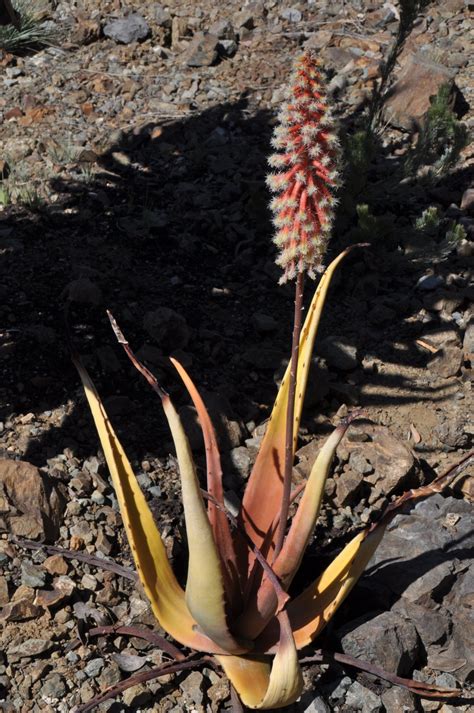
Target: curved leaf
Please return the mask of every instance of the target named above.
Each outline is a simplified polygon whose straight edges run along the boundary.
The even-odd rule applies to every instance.
[[[296,647],[300,649],[308,645],[315,638],[334,615],[363,573],[383,537],[385,527],[370,532],[364,531],[353,538],[316,581],[288,604],[288,613],[294,634]]]
[[[123,449],[112,427],[92,381],[82,364],[76,358],[75,363],[80,375],[109,469],[139,577],[152,607],[153,612],[160,624],[172,637],[185,646],[201,651],[212,652],[226,652],[223,648],[198,631],[196,621],[191,614],[185,601],[184,592],[177,581],[169,563],[162,540],[150,510]]]
[[[189,444],[179,417],[168,396],[162,396],[163,406],[171,431],[176,450],[180,473],[189,553],[188,573],[186,587],[186,601],[190,611],[205,634],[229,653],[240,653],[248,650],[249,646],[237,642],[231,634],[227,625],[225,607],[225,596],[221,563],[202,496]]]
[[[115,333],[132,363],[145,378],[160,398],[169,425],[176,451],[180,475],[189,553],[188,572],[185,599],[190,612],[203,632],[220,648],[229,653],[241,653],[249,650],[249,645],[237,642],[228,629],[226,618],[226,605],[221,564],[202,496],[189,444],[179,416],[174,407],[169,396],[159,385],[152,373],[137,359],[112,315],[108,314]]]
[[[211,497],[208,504],[208,515],[223,567],[227,598],[235,610],[241,602],[240,585],[237,575],[237,564],[232,535],[227,517],[224,510],[224,496],[222,484],[222,473],[219,450],[214,429],[203,401],[193,382],[182,365],[175,359],[171,357],[171,361],[179,373],[196,409],[203,433],[206,454],[207,476],[207,489]],[[212,498],[222,507],[217,508]]]
[[[271,665],[267,657],[243,656],[216,656],[230,681],[237,691],[244,705],[254,709],[273,709],[289,705],[299,697],[303,688],[303,680],[290,624],[287,613],[283,611],[278,616],[280,635],[275,657]]]
[[[349,425],[353,418],[348,418],[337,427],[322,446],[310,473],[305,489],[282,550],[272,566],[275,573],[279,578],[282,587],[287,590],[298,569],[317,520],[324,492],[325,485],[336,450]],[[278,605],[274,588],[266,575],[264,575],[260,586],[254,587],[246,608],[237,622],[236,629],[241,636],[255,638],[265,627],[275,612]]]
[[[266,534],[274,521],[281,507],[285,445],[285,429],[288,395],[290,364],[282,381],[264,437],[253,469],[247,485],[240,513],[240,519],[249,535],[258,547],[262,548]],[[322,276],[312,301],[301,333],[299,351],[293,435],[294,434],[293,450],[295,448],[302,408],[309,372],[314,343],[325,301],[333,274],[340,263],[351,250],[353,246],[339,255],[329,266]],[[250,567],[254,564],[251,559]]]

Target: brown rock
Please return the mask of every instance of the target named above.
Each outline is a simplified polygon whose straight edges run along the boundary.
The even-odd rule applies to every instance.
[[[462,197],[461,206],[461,210],[474,214],[474,188],[470,188],[465,190]],[[0,163],[0,172],[1,170],[1,161]]]
[[[53,583],[53,590],[38,590],[34,603],[36,605],[46,608],[53,607],[66,601],[72,594],[74,590],[74,583],[67,577],[58,577]]]
[[[217,48],[219,41],[217,37],[209,33],[200,33],[195,34],[186,54],[186,64],[190,67],[195,67],[210,66],[214,64],[218,56],[218,52]]]
[[[2,606],[8,603],[9,599],[8,586],[8,582],[5,576],[0,576],[0,606]]]
[[[24,599],[23,599],[9,603],[0,610],[0,621],[8,622],[23,621],[41,616],[43,613],[43,609]]]
[[[364,476],[360,473],[349,471],[350,472],[345,472],[337,479],[336,486],[336,492],[335,503],[339,506],[344,506],[353,504],[357,499],[359,492],[364,481]]]
[[[423,124],[430,106],[430,99],[437,94],[442,86],[448,84],[453,88],[454,73],[443,65],[432,62],[420,55],[412,55],[406,64],[399,79],[390,91],[390,95],[385,103],[384,112],[385,119],[395,126],[408,130],[417,129]]]
[[[78,551],[82,549],[83,549],[85,543],[83,538],[77,535],[72,535],[70,541],[70,549],[74,551]]]
[[[63,575],[67,574],[68,569],[68,565],[65,559],[60,555],[56,554],[49,557],[43,562],[43,566],[50,574],[55,575]]]
[[[369,463],[373,470],[372,474],[363,475],[364,479],[381,490],[384,496],[388,496],[401,486],[405,487],[414,468],[415,460],[413,453],[406,445],[392,436],[386,427],[374,424],[364,423],[353,423],[348,432],[341,442],[337,453],[343,456],[349,454],[352,463],[362,458]],[[371,440],[362,442],[353,440],[355,436],[360,436],[360,433],[368,436]]]
[[[48,539],[53,541],[57,538],[65,506],[65,497],[61,486],[54,484],[48,475],[40,472],[35,466],[26,462],[6,459],[0,459],[0,499],[7,501],[10,510],[1,518],[6,530],[20,537]]]
[[[463,350],[454,344],[445,344],[428,364],[430,371],[444,378],[448,378],[456,375],[459,371],[461,367],[463,359]]]
[[[79,45],[87,45],[99,39],[101,30],[101,26],[99,21],[78,16],[76,25],[73,30],[71,37],[72,43]]]

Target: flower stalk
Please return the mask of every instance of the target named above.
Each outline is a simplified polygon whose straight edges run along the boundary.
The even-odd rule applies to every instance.
[[[277,230],[274,241],[280,251],[276,261],[284,270],[280,283],[296,278],[294,320],[287,411],[285,453],[281,513],[275,541],[274,559],[278,556],[283,546],[289,509],[293,461],[296,437],[294,420],[300,333],[302,321],[304,273],[313,278],[321,270],[333,219],[335,201],[334,192],[338,185],[338,139],[332,128],[333,120],[326,98],[324,86],[315,54],[308,50],[297,63],[290,87],[290,95],[279,114],[279,124],[275,130],[271,145],[278,151],[269,158],[269,163],[277,172],[268,176],[267,183],[277,195],[270,204],[274,214],[274,224]]]
[[[284,475],[281,511],[275,542],[274,559],[280,554],[283,545],[288,517],[291,495],[292,473],[294,454],[294,447],[295,435],[294,430],[295,402],[300,339],[302,323],[304,280],[304,272],[299,272],[296,279],[295,294],[294,325],[293,330],[289,390],[286,419],[285,450]]]

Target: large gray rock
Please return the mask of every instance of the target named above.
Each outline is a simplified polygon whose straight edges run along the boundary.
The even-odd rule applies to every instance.
[[[110,21],[103,26],[103,34],[118,43],[123,44],[129,44],[133,42],[141,41],[147,38],[150,32],[150,28],[146,20],[139,13],[132,13],[125,17],[120,19]]]
[[[377,616],[361,622],[356,621],[351,623],[338,632],[341,637],[341,643],[344,653],[380,666],[391,672],[401,675],[410,673],[417,659],[419,652],[419,639],[415,628],[412,623],[401,618],[395,612],[385,612]]]
[[[418,632],[427,656],[429,666],[435,670],[452,673],[460,683],[470,679],[474,670],[474,641],[470,633],[474,630],[472,608],[474,585],[474,566],[472,562],[472,553],[474,546],[474,532],[472,526],[472,507],[469,502],[452,497],[436,495],[415,505],[409,513],[400,515],[393,520],[369,565],[360,584],[372,594],[389,591],[395,599],[391,614],[411,623]]]

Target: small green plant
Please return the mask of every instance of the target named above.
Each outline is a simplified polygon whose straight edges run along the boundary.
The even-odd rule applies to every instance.
[[[39,211],[45,205],[45,201],[35,186],[26,186],[21,188],[20,188],[16,196],[16,203],[33,212]]]
[[[44,3],[39,0],[13,0],[12,4],[17,16],[17,23],[0,26],[0,49],[13,53],[33,51],[54,44],[58,37],[57,31],[48,23],[43,20]]]
[[[348,190],[353,198],[361,193],[366,185],[368,172],[372,161],[375,155],[375,137],[370,125],[366,128],[357,130],[352,134],[347,134],[342,137],[342,146],[345,165],[345,178]]]
[[[4,207],[8,206],[11,202],[11,195],[8,186],[0,184],[0,205]]]
[[[416,145],[408,155],[405,164],[405,174],[413,174],[420,166],[431,166],[430,175],[441,175],[455,165],[459,158],[460,152],[467,145],[468,135],[466,127],[457,119],[450,106],[450,87],[446,85],[441,87],[438,93],[432,100],[424,125],[421,127]]]
[[[415,227],[417,231],[423,232],[429,235],[436,235],[438,231],[440,223],[440,218],[437,207],[433,206],[430,206],[422,212],[421,216],[418,217],[415,222]]]
[[[395,234],[393,218],[389,215],[377,216],[373,215],[368,204],[357,204],[356,209],[358,222],[356,227],[350,233],[351,241],[364,243],[368,242],[375,244],[380,241],[391,242]]]
[[[326,626],[358,580],[378,546],[389,523],[405,502],[438,493],[464,468],[468,458],[429,485],[404,494],[390,505],[378,522],[360,531],[309,586],[291,597],[287,592],[299,569],[319,514],[326,482],[337,447],[357,413],[340,422],[320,450],[306,483],[301,488],[292,488],[292,468],[314,344],[331,279],[350,248],[336,258],[323,273],[302,325],[303,276],[320,271],[333,217],[334,191],[338,181],[336,140],[317,63],[312,53],[306,52],[297,65],[288,103],[283,106],[272,142],[276,151],[269,163],[276,171],[267,181],[275,194],[271,204],[276,228],[277,261],[283,271],[282,282],[295,279],[295,313],[291,359],[279,389],[275,405],[235,519],[227,510],[224,499],[221,464],[215,432],[202,398],[183,366],[175,359],[171,359],[197,411],[205,446],[207,478],[206,490],[201,489],[194,460],[181,420],[170,398],[147,368],[138,361],[113,317],[109,314],[113,330],[130,360],[159,396],[174,441],[179,467],[189,555],[186,588],[181,587],[173,571],[153,515],[94,386],[79,358],[75,359],[111,475],[138,575],[158,622],[170,636],[193,652],[188,655],[153,632],[153,636],[175,660],[116,686],[78,709],[84,713],[133,684],[214,661],[222,667],[243,704],[254,709],[273,709],[292,704],[303,691],[302,663],[321,661],[321,654],[301,660],[297,652],[309,645]],[[459,692],[398,677],[341,654],[331,654],[329,659],[347,662],[429,697],[453,697]],[[301,496],[294,518],[289,519],[289,504]],[[360,214],[369,224],[373,217],[366,210]]]
[[[461,224],[457,224],[453,221],[449,227],[446,233],[445,237],[446,241],[454,246],[458,245],[462,241],[467,239],[467,234],[465,228]]]

